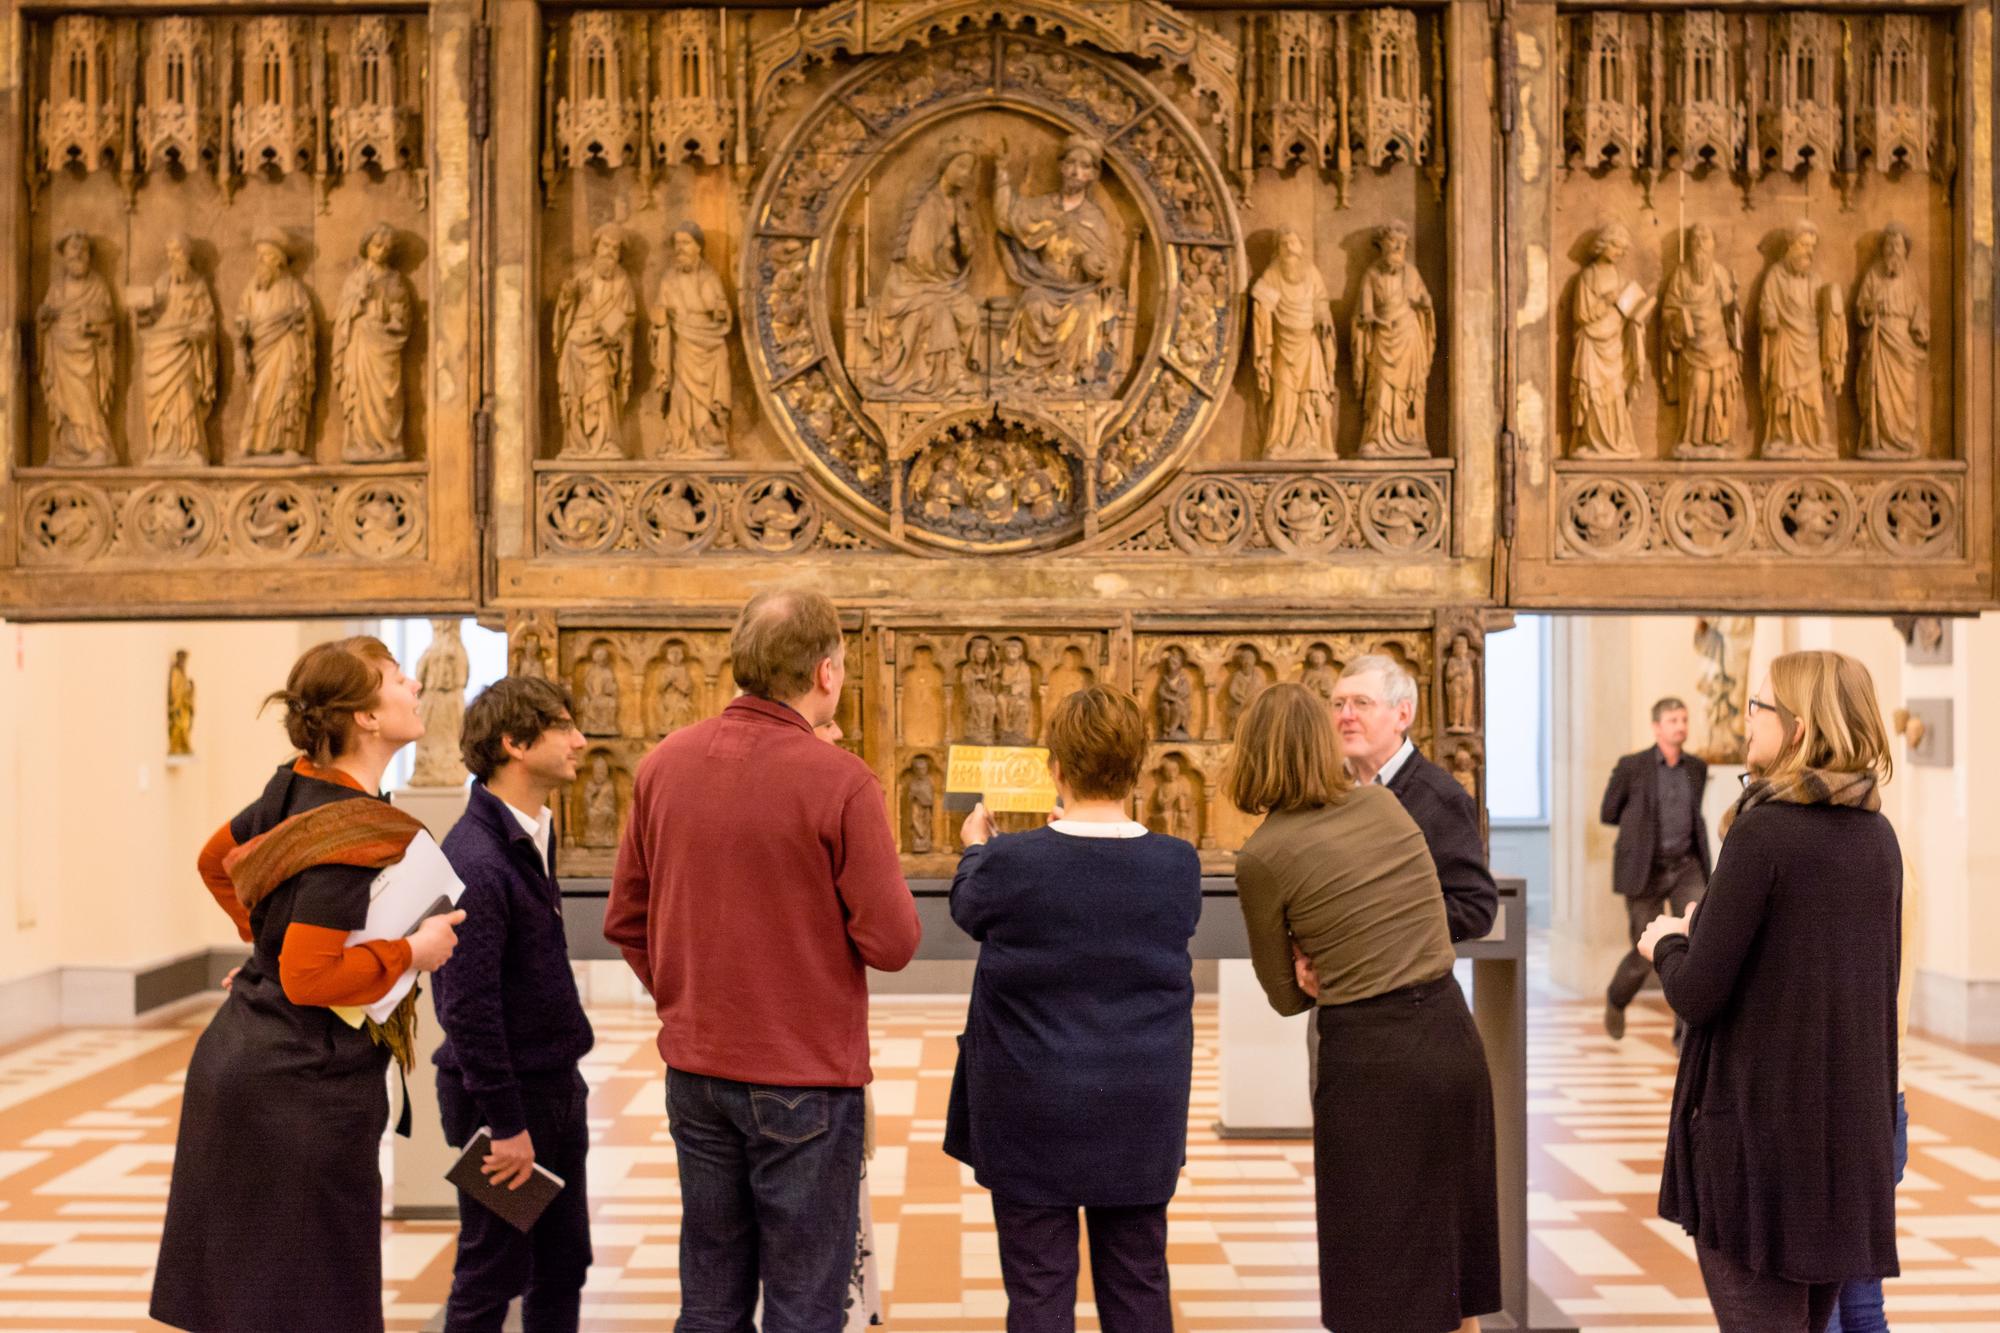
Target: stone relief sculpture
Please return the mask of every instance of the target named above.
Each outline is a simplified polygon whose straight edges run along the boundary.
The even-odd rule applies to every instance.
[[[593,645],[581,675],[581,694],[578,720],[581,730],[588,735],[618,735],[619,686],[609,646],[601,642]]]
[[[935,651],[929,645],[918,645],[912,655],[912,663],[903,676],[899,733],[904,742],[913,745],[936,745],[946,740],[944,693],[944,676],[937,664]]]
[[[1435,311],[1430,294],[1409,255],[1410,235],[1406,225],[1396,221],[1377,230],[1375,242],[1380,256],[1364,276],[1353,328],[1353,360],[1356,385],[1362,396],[1363,425],[1360,453],[1363,458],[1424,457],[1430,452],[1425,426],[1426,395],[1436,347]]]
[[[696,683],[693,672],[686,659],[686,646],[678,641],[671,641],[665,647],[660,679],[660,710],[663,736],[669,734],[698,720],[698,708],[696,702]]]
[[[1189,740],[1194,688],[1193,678],[1187,669],[1185,651],[1177,646],[1170,646],[1164,651],[1156,692],[1155,705],[1158,736],[1164,740]]]
[[[1715,233],[1708,223],[1697,223],[1689,231],[1689,253],[1669,280],[1662,297],[1662,376],[1667,401],[1681,406],[1681,424],[1673,455],[1678,458],[1713,458],[1728,453],[1742,392],[1741,362],[1742,336],[1737,287],[1728,269],[1715,260]]]
[[[1308,648],[1301,675],[1301,683],[1331,706],[1338,679],[1338,669],[1333,665],[1330,652],[1324,645],[1314,644]]]
[[[460,745],[466,704],[465,691],[469,678],[469,663],[460,638],[460,622],[455,618],[432,619],[432,641],[418,661],[416,674],[422,688],[417,705],[426,731],[417,744],[411,784],[418,787],[460,787],[468,775],[461,758]]]
[[[1901,224],[1892,222],[1883,229],[1877,258],[1864,277],[1854,306],[1862,343],[1856,387],[1861,421],[1858,457],[1871,460],[1915,459],[1924,453],[1924,438],[1919,416],[1919,391],[1928,359],[1930,337],[1929,312],[1915,273],[1910,268],[1910,234]]]
[[[1820,232],[1811,222],[1799,222],[1789,232],[1785,255],[1766,272],[1759,304],[1760,360],[1764,416],[1763,458],[1833,458],[1836,450],[1826,406],[1827,392],[1837,393],[1844,383],[1847,352],[1847,329],[1837,287],[1816,292],[1813,265]]]
[[[175,650],[168,677],[166,714],[168,739],[167,753],[170,758],[192,756],[191,734],[195,713],[195,686],[187,670],[188,650]]]
[[[1744,713],[1754,621],[1752,617],[1697,618],[1692,642],[1703,659],[1698,688],[1706,703],[1707,739],[1701,755],[1711,763],[1742,763],[1746,742]]]
[[[411,332],[415,296],[408,279],[393,267],[396,230],[386,223],[371,228],[361,241],[360,256],[343,285],[332,333],[332,376],[346,431],[341,455],[349,462],[399,462],[405,455],[404,434],[406,415],[403,357]]]
[[[1073,134],[1064,141],[1060,163],[1061,187],[1055,193],[1020,198],[1005,162],[997,166],[994,202],[1004,266],[1009,278],[1022,289],[997,356],[1001,373],[1031,387],[1074,391],[1095,383],[1108,371],[1124,302],[1113,282],[1122,245],[1119,234],[1091,191],[1102,170],[1103,145],[1089,135]]]
[[[623,233],[609,223],[595,232],[591,259],[580,266],[561,288],[556,304],[554,333],[558,356],[558,390],[562,435],[559,458],[622,458],[620,422],[623,406],[631,394],[635,327],[638,303],[633,283],[622,267]]]
[[[1194,843],[1198,841],[1196,793],[1179,756],[1170,754],[1162,759],[1157,772],[1156,782],[1149,801],[1150,824],[1156,831]]]
[[[909,842],[907,850],[915,855],[932,852],[937,792],[929,755],[919,754],[912,758],[910,771],[904,788],[908,814]]]
[[[41,386],[50,429],[48,461],[51,466],[98,467],[116,463],[109,423],[115,373],[115,322],[111,291],[105,280],[92,269],[92,242],[80,231],[63,234],[54,248],[59,262],[37,314],[38,353]]]
[[[1453,751],[1449,772],[1452,777],[1478,805],[1480,800],[1478,788],[1478,757],[1471,747],[1462,744]]]
[[[1026,645],[1020,638],[1011,637],[1003,642],[997,677],[998,701],[997,730],[999,744],[1011,746],[1031,745],[1034,739],[1032,719],[1033,687],[1033,668],[1026,658]]]
[[[285,237],[274,229],[261,229],[254,238],[258,267],[239,304],[235,330],[242,353],[248,395],[237,453],[239,463],[288,464],[306,461],[308,454],[307,430],[316,383],[314,318],[310,294],[302,281],[290,272]]]
[[[1266,684],[1256,647],[1243,643],[1235,649],[1225,678],[1221,701],[1223,736],[1230,739],[1234,736],[1237,722]]]
[[[1601,229],[1592,245],[1591,259],[1576,282],[1574,344],[1570,373],[1573,454],[1580,457],[1627,458],[1639,455],[1630,412],[1631,399],[1644,376],[1644,321],[1654,303],[1637,284],[1626,280],[1617,265],[1630,249],[1630,234],[1622,224],[1612,223]]]
[[[583,821],[582,835],[579,841],[586,846],[607,848],[616,846],[618,839],[618,801],[616,785],[607,757],[600,753],[592,756],[588,776],[582,791]]]
[[[994,656],[992,641],[986,635],[972,637],[967,646],[967,659],[958,673],[964,720],[964,738],[967,743],[988,745],[996,743],[1000,706],[999,697],[998,664]]]
[[[705,256],[705,237],[699,225],[685,220],[674,229],[670,267],[661,280],[657,301],[651,313],[651,349],[666,428],[662,451],[666,457],[725,457],[728,453],[728,430],[731,408],[731,380],[728,339],[734,325],[734,312],[718,275]]]
[[[1289,224],[1279,231],[1276,255],[1251,289],[1253,352],[1258,388],[1268,407],[1262,454],[1268,458],[1333,457],[1335,449],[1336,371],[1337,352],[1331,303],[1322,275],[1305,253],[1304,241]]]
[[[206,422],[216,403],[218,311],[206,284],[192,264],[189,238],[176,234],[166,241],[167,270],[153,287],[137,294],[132,304],[148,438],[145,463],[158,466],[198,466],[206,463]]]
[[[979,164],[975,143],[954,136],[942,148],[934,181],[917,192],[898,229],[888,274],[870,301],[860,339],[868,357],[859,374],[864,391],[879,396],[945,397],[977,388],[981,308],[969,290],[973,252],[983,239],[976,220],[972,192]]]
[[[534,630],[530,629],[522,634],[515,656],[512,673],[526,678],[546,680],[550,678],[540,637]]]
[[[1461,633],[1454,636],[1444,667],[1445,729],[1452,733],[1470,733],[1477,730],[1477,672],[1469,636]]]

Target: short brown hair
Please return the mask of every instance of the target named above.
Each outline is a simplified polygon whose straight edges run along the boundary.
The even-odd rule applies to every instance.
[[[750,695],[776,701],[795,699],[811,691],[816,665],[839,652],[842,642],[839,614],[832,601],[820,593],[800,590],[759,593],[746,604],[731,636],[731,671],[737,686]]]
[[[1658,724],[1667,713],[1674,711],[1687,711],[1687,706],[1683,700],[1674,696],[1668,696],[1658,699],[1651,707],[1651,719],[1654,724]]]
[[[1131,695],[1114,687],[1098,684],[1078,690],[1060,700],[1047,722],[1047,746],[1071,792],[1080,799],[1122,800],[1136,785],[1146,754],[1145,724],[1138,703]]]
[[[570,693],[552,681],[524,676],[506,676],[481,691],[465,712],[459,749],[464,762],[475,778],[485,784],[509,759],[503,739],[524,747],[533,745],[547,730],[572,723],[574,708]]]
[[[308,759],[324,765],[341,756],[352,745],[356,713],[374,708],[379,701],[384,667],[397,664],[388,647],[374,636],[356,636],[315,645],[304,653],[290,670],[285,687],[267,696],[264,706],[281,703],[286,711],[284,721],[287,737]]]
[[[1277,683],[1260,692],[1238,722],[1227,783],[1229,797],[1237,808],[1249,814],[1322,807],[1340,803],[1352,786],[1328,709],[1323,698],[1299,683]]]
[[[1809,650],[1783,654],[1772,661],[1769,672],[1772,694],[1789,731],[1792,718],[1804,725],[1796,744],[1788,734],[1783,750],[1762,776],[1779,778],[1807,769],[1836,773],[1872,773],[1878,785],[1888,782],[1894,767],[1871,675],[1858,659],[1831,650]]]

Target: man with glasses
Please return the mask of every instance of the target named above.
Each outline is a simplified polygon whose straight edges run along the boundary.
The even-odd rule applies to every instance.
[[[1710,846],[1700,807],[1707,780],[1706,762],[1683,750],[1688,734],[1688,712],[1683,700],[1669,696],[1656,701],[1651,711],[1654,746],[1619,759],[1603,797],[1601,820],[1619,828],[1614,855],[1613,890],[1626,899],[1629,937],[1634,946],[1619,962],[1608,989],[1604,1028],[1614,1040],[1623,1039],[1626,1008],[1645,983],[1652,968],[1635,947],[1647,926],[1669,908],[1679,916],[1704,893],[1711,867]],[[1676,1018],[1675,1033],[1678,1044],[1680,1025]]]

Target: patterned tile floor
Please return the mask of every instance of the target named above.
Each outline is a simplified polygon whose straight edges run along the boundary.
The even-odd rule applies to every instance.
[[[156,1029],[64,1031],[0,1053],[0,1330],[141,1329],[165,1194],[182,1072],[206,1009]],[[1531,1006],[1532,1264],[1536,1278],[1584,1328],[1625,1333],[1712,1328],[1686,1238],[1652,1214],[1672,1064],[1665,1010],[1642,1001],[1623,1044],[1604,1039],[1595,1003],[1562,999],[1537,986]],[[961,1001],[879,1000],[874,1014],[880,1147],[870,1177],[891,1328],[907,1333],[1002,1329],[1004,1308],[988,1199],[939,1147]],[[1310,1150],[1304,1143],[1219,1142],[1212,1132],[1216,1099],[1215,1008],[1205,1000],[1200,1009],[1187,1173],[1171,1211],[1171,1261],[1181,1330],[1303,1330],[1317,1327]],[[1908,1055],[1913,1155],[1900,1202],[1904,1278],[1890,1285],[1889,1307],[1897,1331],[2000,1329],[2000,1050],[1968,1051],[1916,1040]],[[591,1060],[596,1266],[586,1298],[587,1329],[666,1329],[676,1308],[677,1196],[650,1014],[640,1009],[595,1010],[600,1043]],[[435,1313],[448,1283],[454,1228],[424,1223],[384,1225],[389,1328],[415,1331]]]

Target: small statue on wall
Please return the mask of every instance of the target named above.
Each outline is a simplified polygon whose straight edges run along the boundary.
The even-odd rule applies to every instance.
[[[148,441],[146,463],[158,466],[199,466],[206,462],[206,422],[217,399],[217,358],[218,310],[208,287],[193,266],[189,238],[177,233],[166,240],[167,269],[158,282],[133,302]]]
[[[1250,644],[1241,644],[1235,649],[1225,678],[1222,699],[1222,717],[1225,738],[1233,738],[1238,721],[1267,683],[1260,667],[1258,650]]]
[[[1156,690],[1156,716],[1159,738],[1166,740],[1189,740],[1194,686],[1193,678],[1187,669],[1185,651],[1177,645],[1165,649]]]
[[[418,661],[416,674],[422,688],[417,706],[426,731],[417,744],[411,784],[417,787],[461,787],[467,776],[460,751],[469,663],[460,638],[460,624],[456,618],[432,619],[432,641]]]
[[[583,821],[581,844],[592,847],[616,847],[618,839],[618,800],[616,784],[608,758],[599,752],[591,757],[589,774],[582,791]]]
[[[238,449],[240,463],[285,464],[304,462],[308,451],[307,435],[316,380],[314,352],[315,330],[311,297],[304,283],[289,271],[285,237],[274,229],[259,229],[254,241],[258,267],[239,304],[235,330],[242,353],[248,392]]]
[[[1692,643],[1703,659],[1698,689],[1707,702],[1707,737],[1699,754],[1710,763],[1742,763],[1744,754],[1749,665],[1754,619],[1750,617],[1697,618]]]
[[[410,281],[393,267],[396,229],[385,223],[371,227],[362,240],[359,258],[345,281],[332,330],[332,376],[345,427],[342,457],[350,462],[389,462],[403,459],[406,412],[403,355],[410,337],[415,300]]]
[[[915,855],[932,852],[936,799],[936,786],[929,755],[919,754],[913,757],[905,789],[908,812],[909,841],[907,850]]]
[[[1333,457],[1335,449],[1336,372],[1337,350],[1330,299],[1322,275],[1306,254],[1298,231],[1287,224],[1278,234],[1276,255],[1251,289],[1253,350],[1258,387],[1268,407],[1263,453],[1266,458]]]
[[[899,227],[887,277],[871,298],[861,337],[870,362],[862,372],[863,388],[870,393],[932,398],[949,396],[976,386],[980,305],[968,289],[973,254],[983,239],[977,224],[971,193],[979,163],[974,142],[954,137],[944,144],[934,182],[921,190]]]
[[[1193,843],[1198,839],[1196,815],[1197,800],[1193,785],[1186,773],[1180,756],[1169,754],[1162,759],[1149,803],[1150,823],[1155,831]]]
[[[1759,303],[1760,361],[1764,414],[1762,457],[1827,459],[1837,454],[1825,401],[1828,392],[1838,393],[1845,379],[1848,330],[1837,287],[1816,292],[1812,268],[1820,233],[1812,223],[1801,221],[1790,230],[1785,254],[1766,274]]]
[[[581,674],[580,729],[587,735],[618,735],[619,685],[609,646],[601,642],[592,646],[588,659]]]
[[[669,734],[698,720],[693,672],[686,660],[686,646],[678,641],[671,641],[665,647],[660,679],[660,704],[663,734]]]
[[[1422,457],[1429,453],[1426,425],[1426,396],[1436,348],[1435,312],[1431,296],[1409,255],[1410,232],[1400,221],[1378,228],[1374,240],[1380,256],[1364,275],[1353,330],[1354,379],[1362,397],[1363,422],[1360,455],[1365,458]]]
[[[1477,804],[1479,800],[1478,781],[1478,758],[1471,746],[1461,744],[1453,752],[1450,767],[1450,775]]]
[[[191,739],[195,712],[195,686],[187,669],[188,650],[175,650],[169,672],[167,688],[167,724],[168,742],[167,753],[169,757],[184,757],[193,755]]]
[[[1861,425],[1859,457],[1871,460],[1913,459],[1921,455],[1924,443],[1919,416],[1919,390],[1928,358],[1930,335],[1928,308],[1910,264],[1910,234],[1902,224],[1891,222],[1883,230],[1877,258],[1864,277],[1855,304],[1856,319],[1862,329],[1857,388]]]
[[[1446,731],[1454,733],[1470,733],[1477,730],[1477,672],[1469,636],[1461,633],[1454,636],[1444,668]]]
[[[614,225],[606,224],[594,234],[592,255],[562,286],[556,303],[554,333],[558,356],[558,392],[562,434],[559,458],[621,458],[621,413],[632,389],[634,337],[638,303],[633,283],[622,267],[623,233]]]
[[[1020,746],[1032,744],[1034,739],[1032,716],[1033,688],[1033,668],[1026,658],[1026,645],[1019,637],[1009,637],[1002,645],[998,677],[998,741],[1001,745]]]
[[[998,355],[1000,373],[1052,389],[1075,389],[1099,380],[1115,338],[1123,299],[1112,283],[1121,246],[1114,226],[1091,192],[1102,171],[1102,145],[1089,135],[1073,134],[1064,141],[1059,167],[1062,181],[1058,192],[1018,198],[1009,168],[1003,163],[996,168],[995,209],[1007,276],[1022,288]]]
[[[705,234],[696,223],[684,220],[674,230],[670,265],[661,282],[653,311],[651,348],[666,428],[662,450],[665,457],[725,457],[728,452],[728,426],[731,409],[731,380],[728,339],[734,325],[734,313],[717,272],[705,257]]]
[[[964,719],[964,738],[969,744],[990,745],[996,742],[1000,708],[997,664],[991,639],[984,635],[976,635],[967,644],[967,659],[959,673]]]
[[[523,632],[516,652],[513,673],[524,678],[547,680],[549,675],[539,634],[532,629]]]
[[[1654,303],[1636,283],[1627,281],[1617,266],[1632,246],[1628,230],[1620,223],[1603,226],[1592,245],[1591,258],[1576,282],[1574,345],[1570,371],[1574,441],[1572,451],[1576,456],[1630,458],[1638,455],[1630,408],[1638,384],[1645,378],[1643,324]]]
[[[1662,374],[1667,401],[1681,406],[1681,424],[1673,455],[1678,458],[1718,457],[1728,452],[1742,394],[1741,362],[1742,336],[1737,287],[1728,269],[1715,260],[1715,235],[1708,223],[1696,223],[1689,231],[1689,254],[1668,282],[1662,300]]]
[[[92,270],[92,242],[81,231],[71,231],[60,238],[55,247],[58,265],[38,312],[37,323],[40,380],[51,433],[47,460],[52,467],[106,467],[117,462],[111,439],[110,417],[115,371],[115,322],[111,291],[105,280]]]

